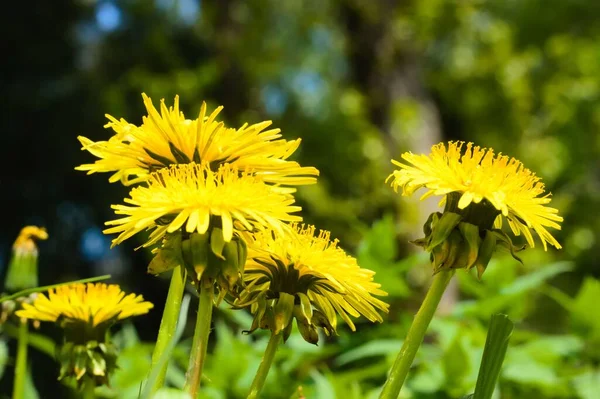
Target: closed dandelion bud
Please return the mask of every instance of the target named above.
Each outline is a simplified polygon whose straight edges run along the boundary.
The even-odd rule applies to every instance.
[[[5,284],[6,289],[13,292],[38,286],[38,249],[34,240],[46,240],[48,235],[45,229],[35,226],[26,226],[20,232],[12,247],[12,256],[9,263]]]
[[[412,242],[430,252],[435,273],[447,268],[476,268],[480,278],[496,249],[505,249],[517,260],[516,252],[524,248],[515,246],[508,235],[500,229],[502,220],[506,219],[513,233],[524,236],[529,246],[534,247],[532,230],[538,234],[546,251],[548,243],[559,249],[560,245],[546,228],[560,229],[563,218],[557,215],[559,210],[546,206],[551,201],[550,194],[545,194],[544,185],[538,177],[517,160],[500,154],[495,155],[493,150],[475,146],[471,143],[451,142],[447,146],[443,143],[433,146],[429,156],[405,153],[401,156],[405,163],[392,160],[399,168],[388,177],[394,190],[402,189],[403,195],[410,195],[420,188],[429,189],[421,198],[443,194],[444,212],[431,214],[423,227],[425,236]]]

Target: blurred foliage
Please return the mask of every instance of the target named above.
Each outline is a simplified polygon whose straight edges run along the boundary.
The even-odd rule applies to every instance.
[[[545,252],[537,248],[524,254],[524,267],[503,256],[491,265],[482,281],[460,271],[457,298],[450,298],[445,316],[435,322],[410,378],[406,398],[460,397],[473,391],[490,313],[504,312],[517,323],[498,388],[502,397],[593,398],[600,389],[600,327],[595,306],[600,290],[597,256],[600,251],[600,219],[593,212],[600,204],[600,3],[590,0],[521,0],[419,0],[370,2],[357,0],[253,1],[137,0],[61,0],[50,2],[17,2],[2,16],[1,33],[16,44],[6,49],[0,88],[6,101],[1,114],[3,144],[0,148],[3,225],[0,235],[0,268],[7,264],[10,245],[23,224],[46,225],[51,239],[41,245],[40,281],[43,285],[106,273],[157,304],[154,314],[121,331],[123,353],[110,395],[122,388],[123,397],[135,397],[149,361],[150,345],[156,334],[167,287],[163,280],[144,275],[149,257],[135,242],[110,250],[110,240],[101,233],[103,222],[112,216],[109,204],[121,201],[128,189],[107,183],[107,176],[85,176],[72,168],[91,159],[79,150],[78,133],[96,140],[107,138],[103,113],[140,123],[143,110],[140,92],[171,103],[177,93],[186,114],[195,115],[201,102],[225,106],[223,115],[233,126],[270,118],[286,137],[304,139],[295,159],[322,170],[319,185],[301,188],[297,195],[306,221],[328,230],[376,276],[390,295],[392,310],[383,325],[358,324],[358,333],[345,332],[317,349],[293,339],[281,349],[264,397],[299,397],[298,384],[306,397],[368,398],[376,395],[417,306],[430,272],[426,256],[414,252],[408,243],[424,223],[417,199],[403,200],[383,183],[391,168],[389,159],[406,150],[423,151],[437,141],[453,139],[472,141],[516,157],[544,179],[566,221],[557,236],[565,250]],[[208,397],[243,397],[259,361],[266,337],[241,336],[249,321],[224,311],[217,316],[204,393]],[[41,366],[32,370],[38,391],[68,394],[47,370],[53,359],[33,353]],[[173,387],[182,385],[187,341],[182,341],[168,378]],[[11,367],[6,367],[0,391],[10,393]],[[10,364],[11,352],[0,345],[0,365]]]

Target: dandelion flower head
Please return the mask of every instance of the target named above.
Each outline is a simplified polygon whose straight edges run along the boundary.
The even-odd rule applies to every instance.
[[[506,219],[513,233],[517,236],[523,234],[530,246],[534,246],[531,229],[537,233],[545,249],[548,244],[561,248],[558,242],[547,229],[549,227],[560,230],[563,219],[558,213],[557,209],[547,206],[551,200],[550,194],[545,192],[545,187],[539,178],[519,161],[502,154],[495,154],[493,149],[482,148],[471,143],[457,142],[449,142],[448,147],[443,143],[433,146],[429,155],[418,155],[408,152],[401,155],[403,162],[391,160],[400,169],[393,172],[388,178],[396,191],[401,187],[403,195],[410,195],[420,188],[428,189],[420,199],[435,195],[445,196],[451,193],[459,193],[458,209],[464,209],[473,203],[477,204],[486,201],[500,213],[495,220],[495,228],[501,228],[502,218]]]
[[[267,129],[271,124],[270,120],[251,125],[245,124],[237,129],[227,127],[216,118],[223,107],[219,107],[207,116],[207,104],[202,104],[198,118],[191,120],[186,118],[179,108],[179,99],[176,95],[173,107],[167,107],[162,99],[159,113],[148,96],[142,94],[148,115],[143,118],[142,125],[137,126],[126,121],[107,115],[109,122],[104,126],[114,130],[116,134],[106,141],[93,141],[85,137],[79,137],[83,149],[88,151],[99,159],[93,164],[85,164],[75,168],[89,173],[104,172],[114,172],[110,179],[111,182],[121,181],[127,185],[147,180],[151,172],[171,165],[194,162],[198,164],[209,165],[214,172],[224,163],[229,163],[239,169],[248,169],[261,176],[267,183],[290,185],[314,184],[319,173],[314,167],[302,167],[296,162],[287,160],[300,145],[300,139],[288,141],[281,138],[280,129]]]

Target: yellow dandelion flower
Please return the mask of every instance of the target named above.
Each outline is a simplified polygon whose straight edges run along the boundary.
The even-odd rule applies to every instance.
[[[127,216],[105,223],[116,226],[105,230],[105,233],[119,233],[113,244],[118,244],[142,230],[154,229],[146,246],[152,245],[160,240],[167,233],[172,233],[184,228],[187,233],[205,234],[212,223],[221,228],[225,242],[231,241],[235,231],[247,230],[252,231],[263,226],[269,227],[281,232],[283,228],[282,221],[300,221],[301,217],[289,214],[302,210],[297,206],[293,206],[294,198],[288,192],[268,185],[260,178],[251,173],[239,171],[230,165],[224,165],[216,172],[205,166],[191,163],[175,165],[158,171],[150,176],[147,186],[139,186],[132,189],[130,198],[124,201],[131,205],[113,205],[116,214]]]
[[[130,294],[126,295],[118,285],[94,284],[83,284],[63,285],[49,291],[47,295],[39,294],[32,304],[23,303],[23,309],[16,312],[18,317],[43,321],[57,322],[58,321],[77,324],[85,324],[96,327],[104,323],[124,319],[130,317],[147,313],[153,307],[152,303],[145,301],[141,295]]]
[[[194,120],[187,119],[179,109],[179,97],[175,97],[174,106],[168,108],[162,99],[159,113],[148,96],[142,94],[148,114],[140,127],[108,115],[109,122],[104,126],[114,130],[116,134],[107,141],[94,142],[84,137],[78,137],[84,149],[100,159],[92,164],[85,164],[75,168],[90,173],[101,172],[115,172],[109,180],[113,182],[121,180],[124,184],[128,185],[147,180],[152,171],[175,164],[195,162],[199,164],[208,165],[215,171],[224,163],[229,163],[241,170],[251,170],[269,183],[291,185],[314,184],[319,173],[314,167],[302,167],[296,162],[286,160],[293,154],[300,144],[300,139],[288,141],[281,138],[280,129],[264,130],[272,124],[270,120],[251,125],[245,124],[238,129],[228,128],[216,119],[223,107],[219,107],[208,116],[206,104],[202,104],[198,118]]]
[[[254,234],[254,240],[248,246],[248,259],[244,273],[244,279],[247,286],[235,304],[242,307],[252,303],[255,316],[261,317],[266,311],[259,306],[266,301],[281,299],[285,293],[296,306],[294,312],[299,327],[306,339],[310,332],[305,330],[316,327],[324,327],[326,332],[335,331],[337,322],[336,313],[355,331],[355,326],[350,316],[355,317],[362,315],[371,321],[383,321],[379,311],[388,311],[388,305],[374,296],[384,296],[388,294],[380,289],[380,284],[373,282],[374,272],[360,267],[355,259],[338,247],[338,240],[330,240],[330,233],[322,230],[315,236],[315,226],[301,226],[293,224],[290,232],[282,238],[273,232],[264,231]],[[261,320],[255,320],[255,328],[261,324]],[[280,330],[289,325],[281,325]]]
[[[547,206],[551,201],[550,194],[545,194],[545,187],[539,178],[519,161],[502,154],[494,154],[493,149],[485,149],[467,142],[465,149],[463,142],[450,142],[447,148],[443,142],[433,146],[430,155],[418,155],[408,152],[401,156],[406,163],[391,161],[401,169],[395,171],[388,177],[394,189],[402,188],[404,195],[411,195],[418,189],[423,187],[429,189],[420,199],[435,195],[446,196],[454,192],[459,195],[457,207],[462,210],[467,208],[470,204],[488,203],[499,212],[495,220],[495,227],[501,227],[502,217],[506,218],[512,231],[516,236],[523,234],[530,246],[535,247],[531,231],[536,231],[546,251],[548,243],[557,248],[562,247],[546,228],[550,227],[560,230],[563,218],[558,215],[558,210]]]

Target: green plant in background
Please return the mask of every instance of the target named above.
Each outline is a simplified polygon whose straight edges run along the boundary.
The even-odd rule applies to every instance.
[[[502,219],[506,218],[513,233],[517,236],[523,234],[530,246],[534,246],[531,230],[537,232],[546,250],[548,242],[557,248],[561,248],[555,238],[547,231],[546,227],[560,228],[559,222],[563,220],[556,209],[544,206],[550,202],[549,194],[544,195],[544,187],[539,178],[515,159],[500,155],[495,156],[493,150],[467,144],[464,150],[462,142],[450,142],[447,147],[442,143],[433,147],[430,156],[406,153],[401,156],[408,164],[392,161],[401,168],[390,175],[394,189],[403,188],[403,195],[410,195],[422,187],[429,189],[421,198],[436,195],[443,195],[444,212],[431,214],[423,227],[425,237],[412,242],[430,252],[434,275],[433,282],[413,322],[381,393],[381,398],[396,398],[399,394],[415,356],[443,294],[456,269],[463,268],[467,269],[476,268],[480,279],[497,248],[508,249],[516,260],[516,250],[509,236],[501,230]]]

